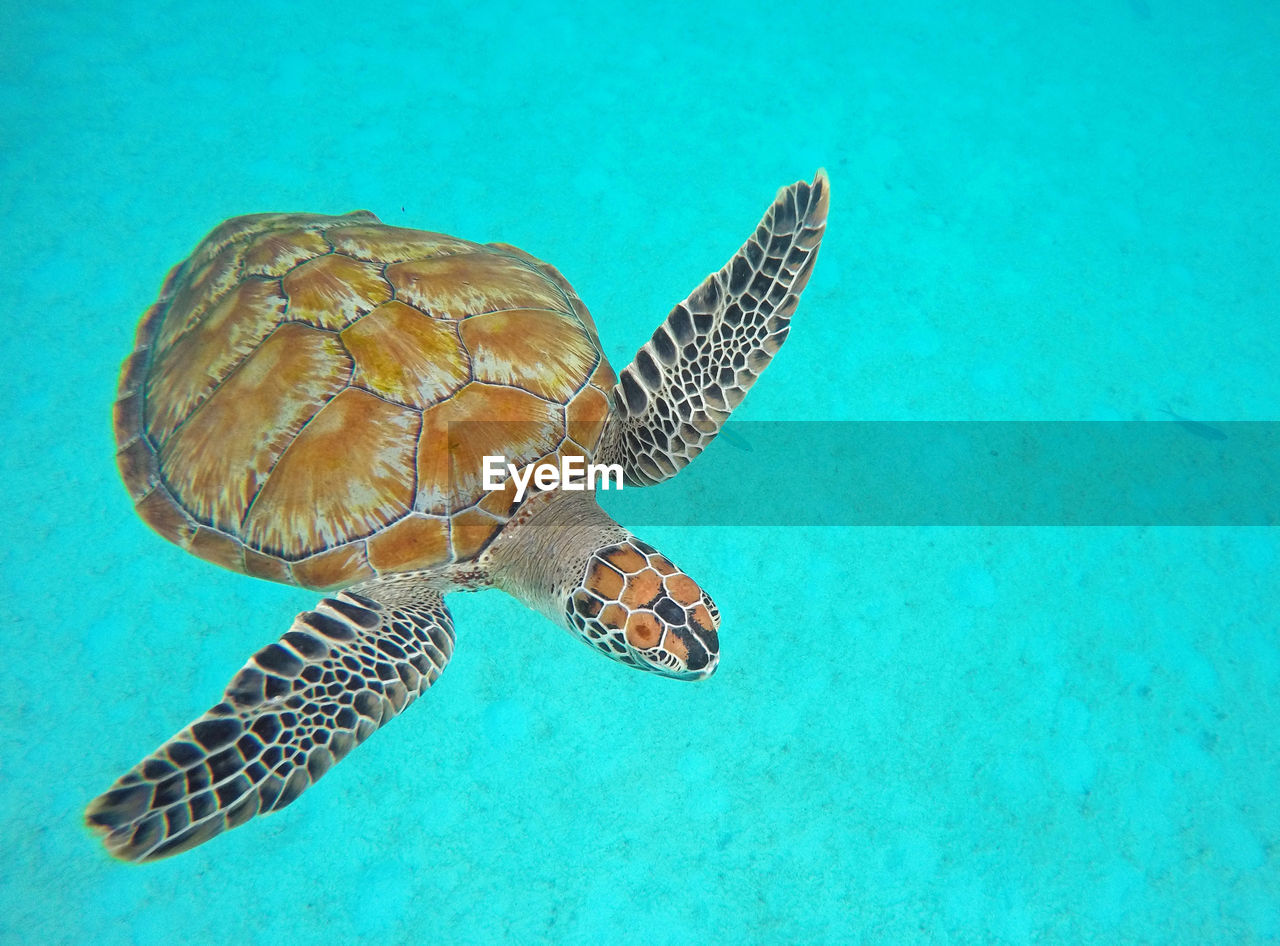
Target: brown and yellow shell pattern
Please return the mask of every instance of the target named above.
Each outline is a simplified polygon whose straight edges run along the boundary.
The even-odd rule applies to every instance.
[[[592,319],[572,288],[554,268],[511,246],[478,244],[444,235],[383,225],[369,212],[344,215],[262,214],[235,218],[217,227],[173,273],[139,328],[136,350],[124,365],[115,416],[119,466],[141,516],[162,535],[202,558],[250,575],[320,589],[471,560],[494,539],[513,513],[514,490],[484,491],[480,458],[498,454],[519,465],[570,454],[591,457],[601,438],[615,376],[604,358]]]

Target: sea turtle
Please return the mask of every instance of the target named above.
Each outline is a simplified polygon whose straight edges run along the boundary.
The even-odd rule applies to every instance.
[[[782,190],[742,249],[671,312],[618,377],[609,367],[587,308],[558,270],[515,247],[384,225],[373,215],[262,214],[233,218],[215,229],[169,276],[158,300],[140,322],[134,353],[124,363],[115,410],[118,465],[139,513],[157,532],[199,557],[253,576],[331,592],[234,676],[219,703],[134,767],[87,807],[86,819],[118,858],[143,862],[189,849],[255,815],[281,809],[435,681],[453,652],[455,634],[443,593],[501,587],[608,656],[631,666],[681,679],[704,679],[717,668],[719,614],[710,597],[671,561],[611,520],[589,491],[545,488],[517,500],[513,475],[497,490],[484,489],[482,459],[498,455],[522,470],[570,457],[620,465],[630,485],[655,484],[677,473],[708,444],[780,347],[817,255],[828,209],[828,181],[822,172]]]

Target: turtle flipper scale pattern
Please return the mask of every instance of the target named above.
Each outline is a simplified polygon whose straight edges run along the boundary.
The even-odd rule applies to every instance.
[[[785,340],[799,296],[808,281],[825,228],[830,190],[825,172],[819,171],[811,184],[802,181],[781,189],[752,236],[719,272],[713,274],[676,307],[620,375],[612,394],[619,414],[607,451],[622,464],[631,485],[650,485],[672,477],[708,445]]]
[[[153,860],[187,850],[259,814],[283,809],[353,748],[408,705],[437,679],[453,652],[454,636],[451,618],[438,592],[417,593],[411,602],[386,605],[346,591],[299,615],[283,638],[259,651],[230,682],[222,701],[147,757],[88,806],[86,818],[115,857],[135,861]]]

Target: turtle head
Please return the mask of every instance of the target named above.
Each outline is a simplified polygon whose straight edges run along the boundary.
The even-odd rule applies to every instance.
[[[695,581],[651,547],[630,535],[599,548],[590,556],[578,586],[569,595],[566,604],[568,626],[585,641],[615,659],[638,668],[681,679],[701,679],[711,675],[717,667],[719,614],[711,598]]]
[[[480,558],[479,565],[496,586],[506,590],[609,657],[630,666],[679,679],[698,680],[712,675],[718,663],[718,609],[699,585],[664,556],[617,524],[598,506],[592,493],[555,490],[528,498],[500,536]]]

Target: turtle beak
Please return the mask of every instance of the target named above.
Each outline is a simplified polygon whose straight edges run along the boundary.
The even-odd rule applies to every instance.
[[[660,648],[661,653],[671,658],[671,664],[659,657],[659,661],[650,660],[653,669],[675,678],[689,680],[701,680],[710,676],[717,670],[719,657],[718,636],[716,628],[701,626],[691,611],[683,625],[669,624]]]

